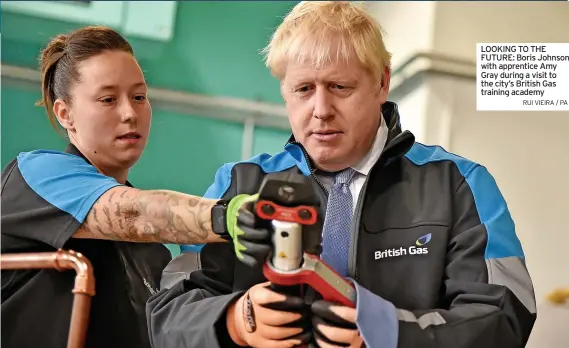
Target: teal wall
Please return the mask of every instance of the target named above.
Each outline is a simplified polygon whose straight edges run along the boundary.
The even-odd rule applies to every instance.
[[[210,95],[225,96],[272,102],[281,102],[277,82],[264,66],[259,51],[266,43],[272,31],[295,2],[179,2],[178,6],[174,39],[169,42],[159,42],[130,38],[150,86]],[[216,169],[224,162],[240,160],[243,124],[205,118],[195,115],[176,114],[154,108],[151,138],[146,151],[138,164],[133,168],[131,180],[139,187],[172,189],[201,195],[211,182]],[[2,127],[1,132],[1,161],[3,166],[19,152],[37,148],[61,149],[66,141],[51,129],[42,108],[33,105],[40,97],[40,91],[23,90],[15,86],[3,85],[1,92]],[[81,25],[17,14],[2,11],[2,63],[37,68],[38,53],[52,36],[75,29]],[[288,132],[274,129],[256,128],[254,142],[254,153],[279,151],[287,138]]]
[[[279,93],[278,83],[264,66],[259,51],[267,42],[271,33],[285,14],[296,2],[203,2],[186,1],[178,3],[174,39],[168,42],[157,42],[127,37],[132,44],[150,86],[209,95],[224,96],[271,102],[282,102]],[[146,150],[138,164],[132,170],[130,179],[136,187],[168,189],[199,195],[203,194],[212,181],[217,168],[226,162],[240,160],[243,124],[190,115],[173,113],[153,108],[153,122],[151,136]],[[40,90],[25,90],[20,87],[3,84],[1,91],[1,161],[2,167],[20,152],[39,148],[62,149],[67,142],[52,130],[43,110],[33,105],[40,97]],[[45,19],[2,11],[2,63],[37,68],[37,58],[42,47],[56,34],[73,30],[81,25]],[[287,131],[263,128],[255,128],[254,153],[265,152],[273,153],[280,150],[290,135]]]

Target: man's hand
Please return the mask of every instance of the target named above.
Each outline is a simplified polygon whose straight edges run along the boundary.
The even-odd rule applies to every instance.
[[[235,343],[242,346],[277,348],[293,347],[308,343],[311,337],[303,299],[298,297],[280,294],[269,289],[270,282],[255,285],[246,293],[227,309],[227,327],[230,336]]]
[[[271,236],[269,230],[258,226],[258,222],[253,210],[259,195],[247,195],[243,194],[235,197],[229,202],[227,213],[227,225],[229,233],[232,238],[236,255],[239,260],[250,267],[254,267],[265,262],[272,249],[271,240]]]
[[[356,324],[356,309],[325,301],[319,300],[312,304],[311,309],[313,314],[312,319],[312,323],[314,330],[314,337],[319,348],[345,347],[358,348],[363,347],[363,340],[359,335]]]

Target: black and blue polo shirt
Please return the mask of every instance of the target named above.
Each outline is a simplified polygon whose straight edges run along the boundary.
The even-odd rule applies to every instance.
[[[92,206],[102,194],[111,188],[121,185],[115,180],[100,173],[73,145],[69,145],[64,152],[41,150],[21,153],[2,170],[1,217],[1,253],[50,252],[61,248],[82,253],[93,263],[96,282],[96,294],[92,300],[90,321],[87,334],[86,347],[122,348],[129,347],[150,347],[146,325],[145,306],[147,298],[158,290],[162,271],[171,259],[171,254],[164,245],[155,243],[139,243],[98,240],[76,239],[71,237],[85,219]],[[1,306],[2,324],[1,346],[8,348],[60,348],[66,346],[73,300],[72,290],[75,275],[73,271],[60,272],[55,270],[2,270]]]

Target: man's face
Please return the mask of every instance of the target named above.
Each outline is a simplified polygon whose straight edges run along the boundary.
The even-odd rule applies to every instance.
[[[352,166],[362,159],[373,144],[381,119],[381,105],[386,102],[389,85],[389,69],[385,69],[383,80],[381,84],[376,81],[371,73],[366,70],[356,61],[341,63],[332,63],[320,69],[315,69],[308,63],[292,63],[288,64],[285,76],[281,84],[281,92],[285,101],[291,127],[296,140],[302,144],[317,167],[327,171],[338,171]]]

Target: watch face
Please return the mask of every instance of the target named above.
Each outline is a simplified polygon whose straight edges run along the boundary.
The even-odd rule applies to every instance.
[[[219,235],[223,235],[228,234],[226,223],[226,205],[222,205],[216,204],[212,209],[211,220],[212,218],[212,228],[214,232]]]

